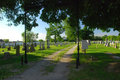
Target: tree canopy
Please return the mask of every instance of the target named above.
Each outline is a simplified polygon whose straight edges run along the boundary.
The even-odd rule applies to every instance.
[[[24,14],[26,10],[26,25],[28,30],[31,30],[32,27],[35,27],[39,25],[36,22],[36,16],[37,18],[40,13],[40,10],[42,10],[42,15],[41,13],[40,19],[48,23],[53,22],[60,22],[60,21],[65,19],[68,15],[70,17],[69,20],[70,25],[73,27],[77,27],[77,19],[81,20],[83,24],[90,27],[96,29],[94,28],[100,29],[106,31],[110,31],[110,28],[112,28],[119,31],[120,30],[119,25],[120,27],[120,5],[119,7],[120,1],[118,0],[98,0],[100,1],[96,0],[28,0],[30,1],[24,0],[3,0],[5,1],[1,1],[0,6],[1,11],[4,12],[6,17],[16,25],[21,24],[25,24],[25,16]]]
[[[49,26],[49,28],[45,28],[47,32],[47,37],[51,38],[49,37],[53,35],[55,36],[55,45],[56,43],[56,38],[59,37],[60,39],[60,34],[62,34],[65,30],[62,25],[61,23],[50,23]],[[59,40],[59,39],[58,38],[58,40]]]
[[[35,33],[31,31],[26,31],[26,42],[35,42],[38,37],[38,33]],[[24,32],[21,34],[23,38],[23,41],[25,41],[25,32]]]

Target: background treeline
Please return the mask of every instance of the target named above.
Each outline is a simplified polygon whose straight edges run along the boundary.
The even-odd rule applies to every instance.
[[[106,35],[102,36],[96,36],[92,37],[92,40],[101,40],[105,41],[107,37],[107,41],[108,39],[110,42],[111,38],[113,41],[120,41],[120,36],[118,35],[119,36],[111,35],[108,36]]]

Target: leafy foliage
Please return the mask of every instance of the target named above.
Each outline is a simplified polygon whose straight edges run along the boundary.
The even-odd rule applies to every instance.
[[[61,36],[59,35],[62,34],[65,30],[62,25],[63,24],[57,23],[50,23],[49,25],[50,27],[49,28],[45,28],[47,32],[47,37],[51,38],[49,37],[53,35],[55,36],[55,44],[56,42],[56,38]]]
[[[34,32],[30,31],[26,31],[26,42],[30,42],[34,41],[32,42],[36,41],[36,40],[38,37],[38,33],[35,34]],[[25,41],[25,32],[22,33],[23,41]]]
[[[4,42],[7,43],[9,42],[9,39],[4,39]]]
[[[70,17],[69,20],[70,26],[75,27],[77,27],[77,21],[80,20],[81,20],[84,25],[85,23],[85,26],[89,26],[90,28],[94,28],[101,29],[101,30],[109,32],[112,27],[115,30],[120,30],[120,28],[117,26],[120,26],[120,9],[120,5],[119,7],[120,1],[118,0],[113,1],[103,0],[98,0],[100,1],[94,0],[28,0],[30,1],[24,0],[7,0],[0,2],[0,8],[5,14],[5,15],[8,19],[8,20],[13,22],[16,26],[19,24],[25,24],[25,11],[26,13],[26,26],[28,30],[31,30],[33,26],[34,27],[38,26],[38,24],[36,22],[36,17],[38,17],[40,13],[40,10],[42,10],[42,15],[41,13],[40,19],[48,23],[52,22],[52,23],[56,22],[57,23],[64,19],[68,16]]]

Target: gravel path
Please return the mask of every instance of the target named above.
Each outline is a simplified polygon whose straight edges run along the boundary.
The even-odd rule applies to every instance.
[[[61,59],[56,65],[54,68],[54,71],[51,72],[47,75],[42,75],[46,72],[42,71],[43,70],[45,69],[45,66],[50,66],[52,64],[51,61],[52,60],[53,60],[52,58],[62,51],[65,49],[62,49],[62,50],[55,52],[55,53],[51,55],[36,63],[36,64],[25,71],[21,73],[10,78],[4,79],[7,80],[67,80],[67,74],[69,73],[69,69],[68,68],[71,57],[72,54],[74,50],[77,46],[75,46],[72,48],[66,53],[65,54]]]

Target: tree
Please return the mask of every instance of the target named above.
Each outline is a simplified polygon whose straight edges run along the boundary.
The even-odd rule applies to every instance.
[[[105,41],[107,37],[107,35],[103,35],[105,36],[102,36],[102,40],[104,40]]]
[[[100,29],[104,31],[110,31],[111,27],[112,28],[115,30],[120,30],[120,29],[118,26],[120,25],[119,21],[120,15],[120,5],[119,7],[120,1],[118,0],[113,1],[103,0],[98,0],[100,1],[92,0],[28,0],[30,1],[24,0],[7,0],[7,3],[6,1],[2,1],[0,4],[0,8],[2,12],[4,12],[6,17],[16,25],[21,24],[25,24],[24,13],[26,10],[27,16],[26,15],[27,23],[26,21],[27,29],[31,30],[32,27],[35,27],[39,25],[36,22],[36,17],[38,17],[39,13],[39,12],[42,8],[42,13],[40,17],[42,20],[48,23],[53,22],[57,22],[57,23],[64,19],[68,16],[70,16],[69,21],[70,25],[73,27],[77,27],[77,21],[80,20],[82,21],[82,23],[91,28],[95,28]],[[26,4],[26,8],[25,6]]]
[[[64,26],[65,30],[65,34],[67,35],[67,39],[70,41],[75,41],[76,43],[77,35],[76,27],[74,27],[70,26],[69,21],[69,17],[66,18],[66,19],[62,21],[62,25]]]
[[[7,43],[9,42],[9,39],[4,39],[4,42]]]
[[[56,38],[60,36],[60,34],[62,34],[65,30],[61,24],[59,23],[50,23],[49,26],[49,28],[45,28],[47,32],[47,36],[49,36],[49,37],[53,35],[54,35],[55,41],[55,45],[56,43]]]
[[[40,39],[39,42],[43,42],[45,40]]]
[[[34,32],[30,31],[26,31],[26,42],[33,42],[31,41],[35,42],[38,37],[38,33],[35,34]],[[23,41],[25,41],[25,32],[22,33]]]
[[[82,39],[85,40],[90,39],[91,41],[92,37],[93,35],[94,37],[94,31],[93,33],[94,29],[89,28],[88,26],[84,26],[84,27],[85,28],[81,29],[80,34]]]

